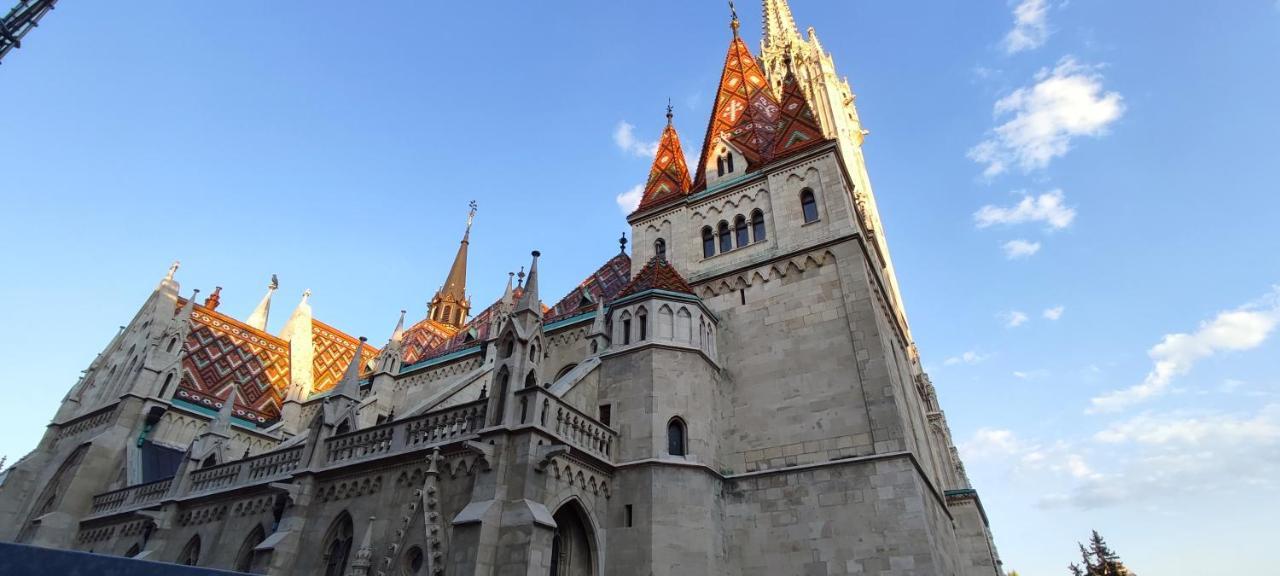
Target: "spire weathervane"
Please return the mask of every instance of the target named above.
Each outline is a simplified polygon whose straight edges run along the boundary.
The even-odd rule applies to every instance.
[[[666,109],[666,116],[669,127],[672,123],[673,117],[673,109],[670,98],[668,98],[668,103]]]
[[[733,0],[728,1],[731,14],[731,26],[734,36],[737,37],[740,24],[737,16],[736,11]]]
[[[626,246],[628,242],[626,237],[626,233],[624,231],[619,239],[620,251],[621,255],[626,253]]]
[[[476,213],[478,209],[477,201],[473,200],[469,202],[469,208],[470,208],[467,220],[467,232],[469,232],[473,222]]]

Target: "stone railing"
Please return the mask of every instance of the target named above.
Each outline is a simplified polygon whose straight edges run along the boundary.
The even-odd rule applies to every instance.
[[[570,446],[593,455],[609,462],[617,440],[618,433],[550,393],[544,388],[537,387],[523,389],[517,392],[517,409],[520,424],[535,424],[554,434]]]
[[[297,469],[302,461],[304,446],[300,445],[283,450],[265,453],[246,460],[245,462],[248,469],[248,479],[257,482],[287,476]]]
[[[245,460],[239,460],[196,470],[190,472],[189,490],[193,493],[209,491],[229,486],[236,483],[244,467]]]
[[[470,434],[482,426],[487,400],[481,399],[408,419],[375,426],[327,439],[325,446],[325,465],[337,465],[419,449],[457,439]]]
[[[58,426],[57,437],[59,441],[66,438],[78,435],[78,434],[101,427],[107,424],[111,421],[115,414],[117,406],[114,404],[108,407],[79,417]]]
[[[172,477],[148,483],[128,487],[94,496],[92,502],[90,513],[94,515],[106,513],[125,508],[140,508],[160,501],[168,491],[172,483]]]

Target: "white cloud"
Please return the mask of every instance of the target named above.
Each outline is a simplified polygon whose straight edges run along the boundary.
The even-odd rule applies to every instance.
[[[1042,313],[1043,318],[1053,321],[1059,320],[1063,315],[1065,308],[1064,306],[1060,305],[1058,306],[1045,309]]]
[[[1076,215],[1075,209],[1064,205],[1064,196],[1062,190],[1058,189],[1037,196],[1025,195],[1022,200],[1012,207],[1001,207],[993,205],[985,205],[973,214],[978,228],[984,228],[997,224],[1009,225],[1030,222],[1044,222],[1052,229],[1063,229],[1070,225]]]
[[[1036,76],[1036,84],[1021,88],[996,102],[994,111],[997,118],[1011,116],[1009,120],[993,129],[991,137],[970,149],[968,157],[985,166],[984,176],[993,177],[1007,170],[1014,163],[1024,171],[1045,168],[1053,158],[1063,156],[1070,148],[1072,139],[1081,136],[1098,137],[1106,133],[1107,128],[1123,115],[1124,107],[1121,95],[1115,92],[1103,92],[1102,79],[1096,68],[1079,64],[1070,56],[1060,60],[1053,70],[1041,70]]]
[[[973,351],[967,351],[959,355],[950,357],[944,361],[944,365],[951,366],[951,365],[964,364],[971,365],[979,363],[986,359],[988,357]]]
[[[1011,328],[1020,326],[1029,320],[1028,316],[1023,312],[1016,310],[1013,310],[999,314],[999,316],[1004,322],[1007,327]]]
[[[1050,494],[1042,499],[1041,505],[1048,507],[1068,506],[1087,510],[1163,497],[1175,502],[1184,496],[1220,493],[1243,487],[1276,487],[1280,474],[1280,403],[1263,406],[1256,414],[1190,413],[1145,414],[1110,426],[1094,435],[1094,440],[1105,446],[1108,452],[1121,455],[1119,468],[1106,474],[1094,472],[1089,466],[1078,467],[1068,460],[1068,471],[1080,481],[1067,491]]]
[[[978,460],[986,458],[1011,456],[1025,451],[1026,449],[1016,437],[1012,431],[1005,429],[981,428],[975,432],[973,437],[959,446],[965,460],[971,459]]]
[[[613,139],[616,145],[622,150],[633,155],[641,157],[651,158],[656,155],[658,144],[656,141],[652,142],[644,141],[637,138],[634,133],[634,126],[626,121],[620,121],[616,127],[613,135]]]
[[[1049,35],[1047,16],[1049,6],[1047,0],[1022,0],[1013,10],[1015,26],[1004,38],[1004,46],[1007,53],[1011,54],[1040,47],[1044,44]]]
[[[1222,351],[1241,351],[1257,347],[1266,339],[1280,321],[1280,286],[1265,298],[1237,309],[1219,313],[1215,318],[1201,323],[1195,332],[1169,334],[1147,352],[1154,364],[1142,383],[1123,389],[1109,392],[1091,399],[1089,413],[1117,411],[1164,393],[1173,379],[1190,371],[1196,362]]]
[[[1006,242],[1002,247],[1005,253],[1006,258],[1010,260],[1026,258],[1037,253],[1041,247],[1041,243],[1030,241],[1023,239],[1016,239]]]
[[[617,195],[615,199],[619,207],[625,215],[633,212],[638,208],[643,196],[644,188],[644,184],[637,184],[637,185]]]
[[[1011,373],[1013,376],[1020,379],[1025,380],[1037,379],[1045,377],[1051,373],[1046,369],[1036,369],[1032,370],[1015,371]]]

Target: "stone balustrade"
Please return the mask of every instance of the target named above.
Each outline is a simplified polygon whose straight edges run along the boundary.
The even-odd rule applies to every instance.
[[[540,387],[524,388],[516,393],[521,424],[535,424],[558,437],[568,445],[609,462],[617,437],[616,432]]]
[[[325,466],[340,465],[415,450],[455,440],[471,434],[480,428],[483,422],[487,400],[482,399],[446,408],[408,419],[388,423],[332,437],[325,441]]]
[[[103,514],[126,508],[139,508],[159,502],[170,489],[173,478],[167,478],[157,481],[128,487],[94,496],[91,507],[91,515]]]
[[[67,438],[77,436],[82,433],[100,428],[111,422],[116,413],[117,405],[114,404],[106,408],[89,413],[59,425],[57,431],[57,440],[60,441]]]

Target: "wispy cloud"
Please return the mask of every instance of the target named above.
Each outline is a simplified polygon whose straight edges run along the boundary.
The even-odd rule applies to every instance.
[[[1174,378],[1189,372],[1198,361],[1224,351],[1240,351],[1255,348],[1264,342],[1280,321],[1280,286],[1264,298],[1236,309],[1219,313],[1213,319],[1202,322],[1194,332],[1168,334],[1147,352],[1153,361],[1153,367],[1141,383],[1124,389],[1112,391],[1090,399],[1089,413],[1118,411],[1164,393]]]
[[[1029,241],[1024,239],[1017,239],[1006,242],[1002,247],[1005,254],[1006,258],[1012,260],[1026,258],[1036,254],[1040,249],[1042,245],[1038,242]]]
[[[1003,42],[1006,53],[1011,54],[1040,47],[1045,43],[1049,35],[1048,18],[1048,0],[1023,0],[1013,9],[1014,28],[1007,33]]]
[[[969,150],[968,157],[985,166],[984,175],[990,178],[1003,173],[1013,164],[1025,171],[1046,168],[1052,159],[1065,155],[1069,150],[1073,139],[1082,136],[1098,137],[1105,134],[1109,126],[1121,117],[1124,111],[1123,99],[1118,92],[1104,92],[1098,68],[1080,64],[1069,55],[1058,62],[1054,69],[1039,71],[1034,85],[1021,88],[996,102],[994,110],[996,118],[1010,118],[992,130],[991,137]]]
[[[623,214],[629,214],[635,211],[638,207],[642,199],[644,188],[644,184],[637,184],[637,185],[617,195],[615,199]]]
[[[971,365],[979,363],[988,357],[975,351],[967,351],[961,354],[947,358],[944,362],[944,365],[951,366],[961,364]]]
[[[1053,321],[1059,320],[1062,316],[1065,310],[1065,306],[1057,306],[1045,309],[1042,313],[1043,318]]]
[[[973,214],[977,228],[985,228],[996,224],[1009,225],[1031,222],[1044,222],[1051,229],[1062,229],[1070,226],[1076,215],[1075,209],[1065,205],[1063,192],[1059,188],[1037,196],[1025,195],[1021,201],[1011,207],[1003,207],[992,205],[985,205]]]
[[[1004,322],[1006,327],[1012,328],[1020,326],[1029,320],[1028,316],[1024,312],[1016,310],[1012,310],[999,314],[998,316]]]
[[[639,139],[635,136],[633,125],[625,121],[620,121],[615,128],[613,135],[614,143],[622,150],[633,155],[641,157],[651,158],[656,155],[658,143],[655,141],[646,141]]]

